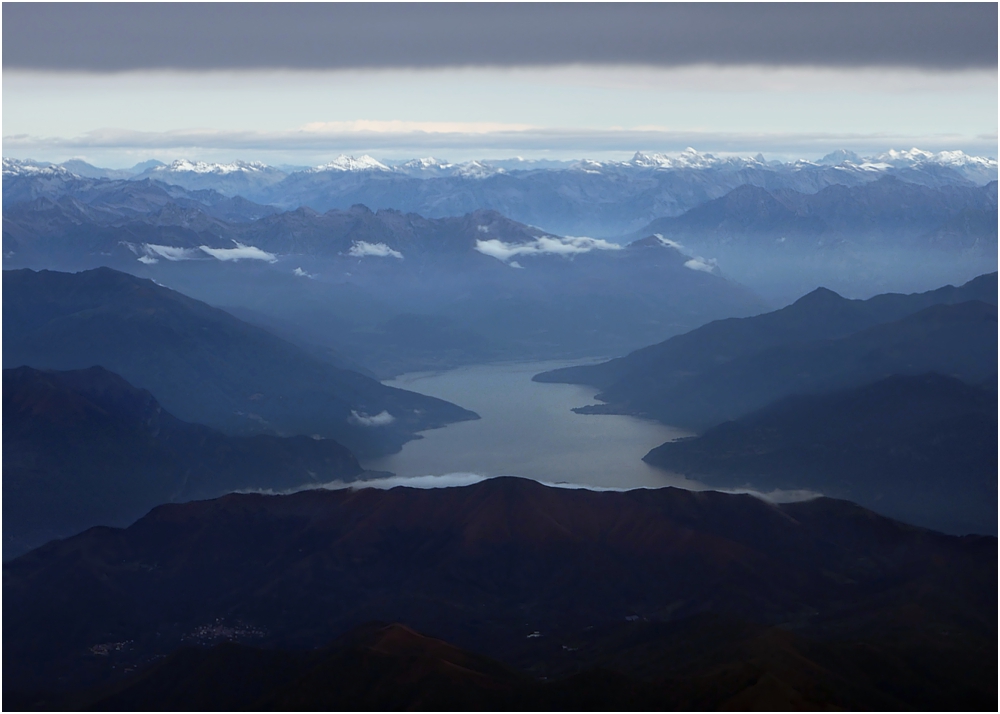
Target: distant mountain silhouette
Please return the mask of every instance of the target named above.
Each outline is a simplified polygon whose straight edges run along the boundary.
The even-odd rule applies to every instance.
[[[604,492],[555,488],[522,479],[500,478],[461,488],[299,492],[289,496],[232,495],[209,501],[161,506],[126,530],[99,528],[43,547],[4,565],[5,693],[21,692],[28,702],[121,682],[119,706],[131,709],[162,695],[179,708],[212,701],[247,702],[233,691],[236,674],[269,671],[245,691],[275,694],[273,707],[355,705],[430,707],[454,684],[456,701],[470,707],[485,689],[500,697],[521,680],[489,662],[399,630],[360,636],[360,650],[309,653],[368,621],[398,622],[537,676],[560,681],[578,674],[562,691],[579,709],[588,690],[600,708],[668,701],[679,707],[775,705],[781,696],[811,709],[822,703],[853,708],[962,706],[975,709],[995,700],[996,577],[996,538],[952,537],[894,522],[847,502],[825,499],[776,506],[749,496],[671,489]],[[231,639],[257,648],[299,650],[294,656],[235,648],[178,654],[149,669],[149,664],[187,644],[209,644]],[[120,674],[136,667],[148,673],[131,678]],[[614,699],[614,693],[629,692],[639,700]]]
[[[935,184],[912,179],[901,172],[858,185],[830,185],[817,190],[795,190],[775,185],[749,183],[677,215],[666,215],[625,236],[626,240],[655,233],[680,245],[684,251],[716,260],[723,274],[750,287],[766,299],[780,304],[821,284],[852,297],[865,297],[879,293],[918,291],[937,284],[964,282],[974,275],[997,270],[997,181],[983,185]]]
[[[918,151],[862,159],[848,154],[829,156],[821,162],[798,161],[787,163],[731,156],[720,157],[687,149],[677,157],[638,152],[628,161],[580,161],[557,166],[537,162],[453,163],[422,159],[391,167],[369,157],[339,157],[325,166],[288,172],[255,162],[236,161],[226,165],[196,164],[181,159],[169,165],[136,166],[130,173],[132,181],[150,181],[192,191],[207,189],[289,209],[307,206],[317,211],[346,208],[361,203],[376,209],[391,208],[436,217],[465,214],[480,209],[496,210],[518,221],[569,235],[622,235],[664,216],[674,216],[745,186],[760,187],[769,191],[814,194],[830,187],[862,188],[883,178],[931,190],[972,189],[997,179],[996,161],[952,152],[936,155]],[[67,190],[79,190],[77,184],[118,184],[126,181],[79,178],[65,169],[99,176],[102,172],[73,162],[39,172],[38,167],[5,158],[3,183],[13,185],[12,198],[27,193],[19,184],[51,184],[50,191],[65,182]],[[4,204],[10,203],[5,189]]]
[[[814,193],[746,185],[734,189],[726,195],[690,209],[682,215],[655,220],[633,235],[637,237],[651,233],[660,233],[695,250],[712,253],[727,247],[752,247],[780,252],[827,250],[842,244],[878,247],[905,245],[912,248],[933,247],[952,252],[970,250],[997,251],[997,181],[983,186],[948,186],[934,187],[907,182],[891,175],[857,186],[833,185]],[[949,241],[929,239],[962,217],[965,233],[951,232]]]
[[[819,289],[781,310],[751,318],[722,320],[607,363],[563,369],[537,375],[535,380],[589,383],[603,389],[597,398],[607,403],[579,409],[584,413],[628,413],[654,418],[673,425],[702,430],[746,414],[784,396],[821,392],[862,385],[893,374],[920,374],[933,371],[978,383],[996,374],[996,273],[978,278],[959,288],[948,287],[917,295],[881,295],[866,301],[847,301],[829,290]]]
[[[658,240],[638,242],[628,247],[584,237],[555,236],[484,209],[459,216],[433,219],[394,210],[372,211],[362,205],[320,214],[306,207],[249,221],[226,221],[209,214],[208,206],[172,202],[161,186],[138,199],[125,181],[120,211],[112,199],[88,204],[69,196],[16,204],[4,210],[5,267],[77,270],[106,266],[150,278],[267,328],[280,324],[282,336],[304,345],[336,352],[382,376],[505,359],[551,359],[620,353],[725,316],[756,314],[768,306],[754,293],[722,276],[716,268]]]
[[[908,295],[884,294],[865,300],[848,300],[825,288],[818,288],[785,308],[752,317],[717,320],[689,332],[597,365],[564,368],[539,374],[534,379],[541,382],[581,383],[607,389],[620,383],[619,389],[670,386],[709,371],[720,365],[777,347],[846,336],[872,326],[891,322],[931,306],[977,300],[996,305],[998,292],[997,273],[990,273],[979,277],[959,287],[947,286],[928,292]]]
[[[362,470],[352,453],[332,440],[317,440],[302,436],[285,438],[263,435],[235,438],[203,426],[180,421],[162,409],[153,396],[100,367],[68,372],[41,371],[25,367],[3,370],[3,556],[8,559],[54,538],[69,536],[96,525],[126,526],[161,503],[215,497],[237,489],[289,489],[309,484],[355,479]]]
[[[813,394],[861,385],[895,374],[915,375],[931,371],[952,375],[969,382],[981,382],[997,374],[997,306],[975,301],[951,305],[936,305],[892,323],[877,325],[845,337],[776,347],[732,361],[670,386],[666,386],[617,383],[598,395],[609,402],[608,407],[580,408],[581,413],[631,412],[683,427],[701,430],[739,417],[783,397],[798,394]]]
[[[4,177],[3,211],[4,215],[4,241],[9,231],[17,238],[19,227],[43,217],[50,223],[50,229],[82,216],[97,224],[112,224],[126,219],[155,214],[172,207],[201,212],[217,219],[237,222],[253,220],[279,212],[274,207],[257,204],[240,196],[224,195],[213,190],[192,190],[147,179],[134,181],[114,180],[95,180],[67,174],[41,177],[26,176]],[[31,213],[41,213],[32,218]]]
[[[144,279],[104,268],[75,274],[26,270],[5,272],[3,282],[4,366],[68,370],[100,365],[153,394],[166,410],[183,420],[204,424],[231,433],[265,433],[333,438],[360,456],[391,452],[422,430],[477,416],[446,401],[384,386],[372,378],[338,367],[233,316]]]
[[[663,444],[646,455],[645,461],[669,470],[689,475],[717,487],[752,487],[763,491],[805,489],[858,502],[866,507],[904,521],[955,533],[997,534],[997,396],[995,379],[987,389],[936,374],[915,376],[895,376],[864,386],[822,395],[790,397],[741,418],[710,429],[700,437]]]

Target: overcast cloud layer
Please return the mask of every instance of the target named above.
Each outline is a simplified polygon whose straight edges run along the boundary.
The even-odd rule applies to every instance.
[[[482,66],[530,66],[575,63],[675,66],[701,63],[834,66],[839,67],[886,66],[938,69],[997,68],[997,7],[996,3],[802,4],[325,4],[215,3],[83,4],[5,3],[3,10],[3,64],[5,69],[110,72],[156,69],[202,70],[283,68],[316,69]]]
[[[955,150],[997,156],[997,4],[653,4],[451,5],[337,4],[4,4],[4,156],[60,162],[73,157],[118,169],[152,158],[214,161],[251,160],[299,166],[320,164],[345,153],[397,160],[430,155],[453,161],[520,156],[539,159],[626,159],[635,151],[676,152],[686,148],[784,159],[817,158],[839,147],[870,155],[893,149]]]

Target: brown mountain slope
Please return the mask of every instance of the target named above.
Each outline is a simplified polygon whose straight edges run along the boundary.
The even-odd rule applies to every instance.
[[[924,681],[940,697],[958,687],[976,691],[978,673],[996,649],[996,538],[954,538],[897,523],[845,502],[828,499],[777,506],[746,496],[672,489],[602,492],[553,488],[521,479],[498,478],[460,489],[310,492],[281,497],[242,495],[158,508],[126,530],[101,528],[43,547],[4,566],[4,680],[26,688],[90,686],[187,643],[237,639],[260,647],[321,648],[344,632],[369,621],[398,622],[539,676],[570,676],[624,656],[616,671],[657,681],[684,662],[710,656],[712,637],[703,633],[672,640],[697,645],[689,651],[676,650],[669,668],[616,638],[615,627],[671,627],[701,614],[731,618],[765,628],[779,627],[811,642],[843,643],[848,671],[858,647],[885,676],[871,685],[877,691],[903,691],[907,681]],[[918,673],[942,661],[954,676],[943,689]],[[722,659],[744,666],[748,660],[738,653]]]

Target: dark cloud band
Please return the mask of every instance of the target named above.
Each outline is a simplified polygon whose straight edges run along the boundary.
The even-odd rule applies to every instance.
[[[145,69],[210,70],[241,69],[309,69],[548,65],[571,63],[630,63],[669,66],[701,63],[834,66],[838,67],[891,66],[930,69],[996,68],[997,64],[997,3],[785,4],[658,4],[449,4],[91,3],[5,3],[3,10],[3,65],[5,69],[111,72]]]

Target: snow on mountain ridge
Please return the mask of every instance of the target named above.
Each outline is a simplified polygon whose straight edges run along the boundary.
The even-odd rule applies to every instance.
[[[637,166],[671,169],[701,169],[725,167],[738,169],[753,166],[765,166],[764,156],[759,153],[752,157],[729,156],[725,157],[720,157],[713,154],[700,152],[689,146],[675,157],[665,154],[637,152],[630,163]]]
[[[258,173],[277,170],[263,163],[255,161],[247,162],[239,160],[229,163],[211,163],[198,161],[194,162],[184,159],[178,159],[169,164],[152,168],[149,172],[160,173],[176,173],[183,172],[190,173],[223,175],[240,172],[245,173]]]
[[[458,176],[474,179],[480,179],[497,174],[507,173],[504,169],[493,166],[484,162],[474,160],[458,165],[454,173]]]
[[[930,163],[954,167],[972,167],[997,169],[998,165],[997,160],[985,157],[967,155],[962,150],[943,151],[935,153],[915,148],[908,150],[892,150],[864,159],[864,164],[889,166],[898,168],[926,163]]]
[[[338,171],[342,172],[357,171],[383,171],[388,172],[393,170],[389,167],[370,156],[366,154],[359,157],[348,156],[342,154],[332,161],[308,170],[310,173],[319,173],[329,171]]]
[[[63,167],[42,162],[38,162],[31,160],[21,160],[3,157],[2,162],[2,175],[7,176],[41,175],[56,176],[77,176]]]
[[[700,152],[693,148],[689,147],[673,156],[665,153],[650,153],[638,150],[628,161],[606,161],[602,162],[588,159],[583,159],[571,165],[571,169],[583,171],[587,173],[599,173],[604,169],[627,170],[631,169],[652,170],[666,170],[728,168],[740,169],[752,166],[765,166],[766,162],[761,154],[751,157],[719,157],[709,153]]]
[[[915,148],[904,150],[893,149],[873,156],[862,157],[852,151],[838,149],[817,160],[766,161],[763,156],[720,156],[688,148],[675,154],[638,151],[626,161],[584,159],[558,167],[542,168],[547,171],[576,171],[590,174],[644,172],[764,170],[770,172],[809,173],[819,170],[833,170],[847,174],[868,175],[865,180],[898,171],[927,171],[940,176],[940,169],[949,170],[980,186],[997,178],[998,162],[993,158],[969,155],[960,150],[932,152]],[[379,172],[402,174],[417,178],[453,177],[468,180],[479,180],[508,172],[504,167],[479,160],[457,163],[430,157],[417,158],[390,166],[368,155],[358,157],[341,155],[326,164],[300,171],[304,174],[330,172]],[[228,177],[270,184],[284,179],[289,173],[258,161],[235,161],[228,163],[214,163],[178,159],[169,164],[150,167],[136,174],[135,178],[151,177],[171,183],[203,187],[215,177]],[[3,158],[3,176],[49,175],[78,176],[72,169],[44,162]]]
[[[426,157],[413,159],[399,165],[400,168],[409,169],[425,170],[430,169],[437,169],[441,170],[451,168],[454,164],[444,160],[440,160],[433,157]]]

